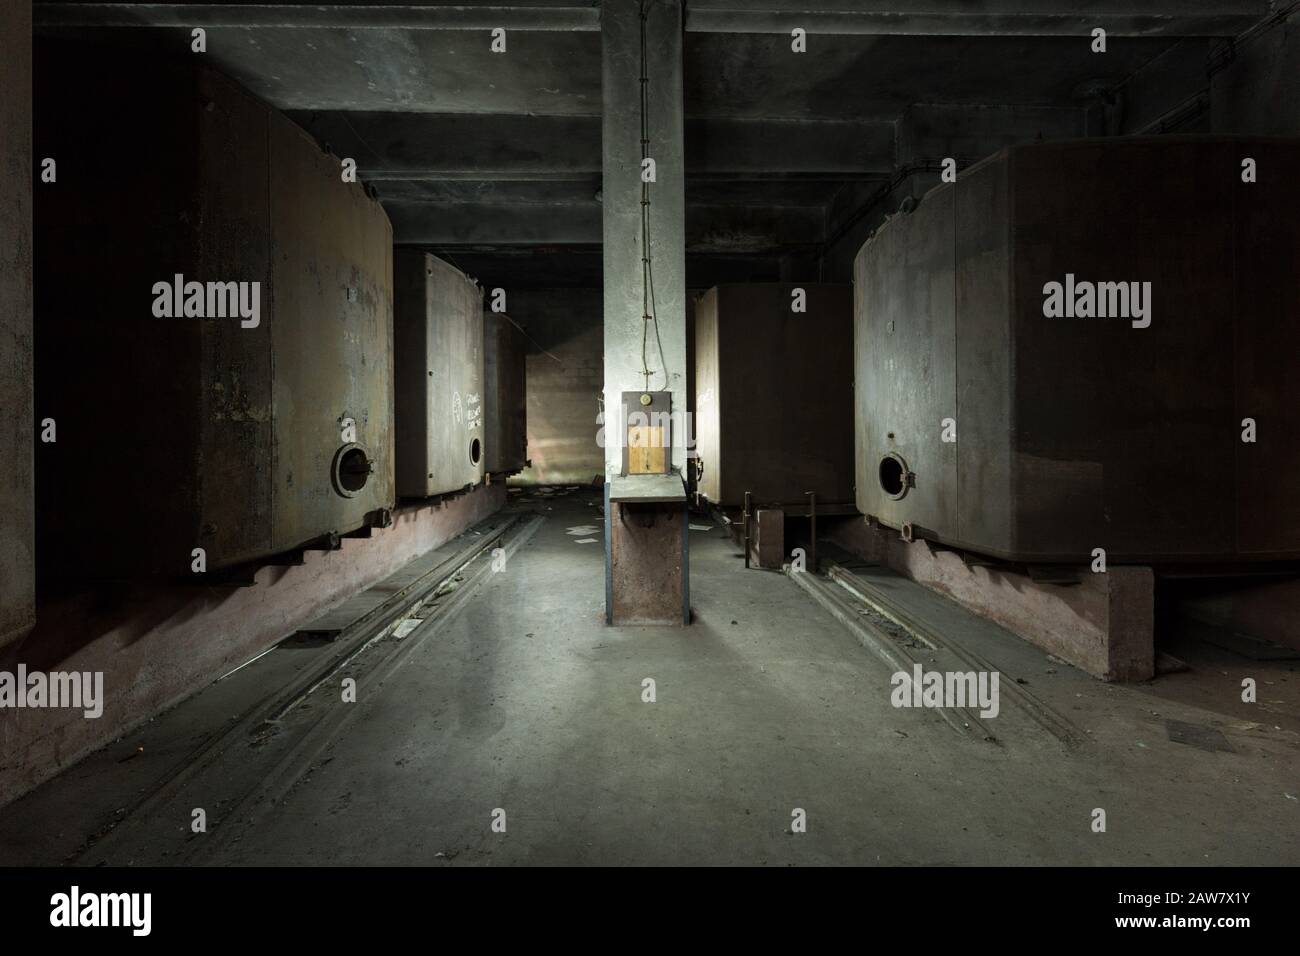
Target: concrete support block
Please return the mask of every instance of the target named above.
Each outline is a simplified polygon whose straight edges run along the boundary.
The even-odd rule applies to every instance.
[[[686,623],[685,600],[686,578],[684,572],[686,526],[684,504],[665,505],[611,502],[610,506],[612,547],[610,557],[612,580],[611,623],[615,625],[674,625]]]
[[[751,529],[751,562],[761,568],[780,570],[785,560],[784,531],[785,512],[778,509],[761,509],[756,512]]]
[[[1101,597],[1107,610],[1106,629],[1092,655],[1093,667],[1084,666],[1094,675],[1117,681],[1147,680],[1154,676],[1154,573],[1149,566],[1119,566],[1097,575],[1085,570],[1084,587],[1094,583],[1101,586]]]
[[[904,542],[896,531],[868,523],[865,519],[853,519],[836,528],[829,537],[840,545],[940,593],[1046,651],[1102,679],[1110,681],[1140,681],[1154,677],[1154,576],[1150,567],[1132,566],[1111,567],[1106,573],[1092,573],[1088,567],[1078,568],[1077,583],[1048,583],[995,566],[967,562],[959,552],[937,549],[926,541]]]

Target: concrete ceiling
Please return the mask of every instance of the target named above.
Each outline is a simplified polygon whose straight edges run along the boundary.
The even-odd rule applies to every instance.
[[[784,254],[806,254],[823,244],[837,198],[868,195],[908,164],[936,160],[928,151],[952,143],[933,133],[963,128],[966,114],[1042,135],[1076,135],[1091,91],[1114,86],[1183,37],[1234,35],[1268,14],[1267,0],[1038,0],[889,0],[689,0],[684,55],[689,253],[696,279],[747,274],[735,264],[747,257],[761,274]],[[507,0],[489,4],[408,3],[380,4],[36,3],[38,32],[121,44],[127,52],[188,54],[190,28],[204,26],[211,60],[262,98],[287,112],[340,156],[352,156],[389,210],[397,242],[457,253],[480,265],[497,252],[515,276],[529,253],[551,257],[539,274],[557,281],[586,281],[600,240],[600,38],[598,3]],[[1110,33],[1106,55],[1091,53],[1088,34],[1097,25]],[[808,30],[808,53],[792,54],[788,32],[797,26]],[[508,53],[490,52],[488,29],[507,28]]]

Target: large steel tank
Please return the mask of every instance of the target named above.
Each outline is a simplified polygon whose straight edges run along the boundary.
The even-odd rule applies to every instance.
[[[445,261],[417,250],[399,249],[395,255],[395,308],[397,456],[397,491],[401,497],[420,498],[465,490],[483,481],[485,462],[483,326],[483,295],[479,285]]]
[[[747,491],[754,502],[797,511],[809,505],[808,491],[816,494],[819,511],[853,511],[852,314],[850,287],[842,284],[723,284],[707,291],[695,302],[695,440],[700,469],[697,492],[715,505],[740,506]]]
[[[527,466],[526,348],[524,334],[511,318],[503,313],[484,311],[484,346],[485,456],[485,472],[493,474],[516,474]]]
[[[1110,560],[1160,562],[1293,558],[1300,555],[1300,501],[1292,489],[1300,466],[1300,286],[1294,274],[1300,255],[1300,142],[1280,140],[1167,136],[1018,146],[998,153],[928,193],[913,210],[892,216],[862,247],[855,262],[856,479],[858,508],[886,524],[957,547],[1023,562],[1087,562],[1100,547]]]
[[[38,486],[42,562],[59,573],[99,578],[193,573],[199,548],[208,571],[248,562],[383,522],[395,499],[392,454],[392,243],[388,217],[360,184],[343,182],[340,163],[302,130],[218,72],[196,63],[159,64],[89,47],[41,44],[37,57],[38,154],[57,159],[57,180],[36,191],[37,376],[41,414],[57,420],[57,442],[39,447]]]

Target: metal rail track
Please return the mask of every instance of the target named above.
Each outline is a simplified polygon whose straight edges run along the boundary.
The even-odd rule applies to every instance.
[[[981,655],[946,639],[923,621],[903,608],[879,589],[836,562],[827,561],[827,576],[877,613],[893,622],[931,649],[944,651],[951,654],[975,670],[992,671],[997,669]],[[1069,749],[1077,748],[1087,741],[1086,735],[1065,717],[1015,681],[1001,682],[1001,687],[1025,713]]]
[[[141,831],[154,812],[181,793],[185,786],[218,760],[230,747],[246,745],[258,729],[279,723],[295,706],[331,675],[347,665],[356,655],[384,636],[400,621],[440,592],[461,570],[504,540],[506,534],[528,516],[524,513],[505,517],[485,530],[482,537],[452,554],[348,626],[333,643],[332,652],[310,666],[276,691],[274,696],[249,709],[226,728],[211,735],[143,797],[131,805],[109,831],[91,839],[63,862],[75,866],[91,854],[113,849]],[[543,519],[537,516],[532,523],[532,531]]]
[[[210,861],[213,856],[259,824],[311,770],[322,753],[336,740],[363,709],[358,705],[339,705],[319,719],[293,743],[255,787],[245,793],[234,808],[223,817],[189,857],[188,863],[201,865]],[[357,688],[358,701],[374,700],[379,690],[424,642],[448,623],[472,598],[493,572],[491,562],[483,560],[484,547],[462,569],[477,564],[462,583],[439,608],[439,613],[426,619],[359,678]],[[506,541],[504,530],[500,539],[507,560],[532,537],[546,518],[536,515]]]
[[[834,586],[818,575],[808,571],[788,571],[788,576],[848,629],[865,649],[869,650],[893,671],[911,673],[914,664],[919,663],[885,633],[864,618],[860,608],[856,607]],[[959,734],[993,742],[998,739],[981,719],[975,709],[966,708],[936,708],[933,712]]]

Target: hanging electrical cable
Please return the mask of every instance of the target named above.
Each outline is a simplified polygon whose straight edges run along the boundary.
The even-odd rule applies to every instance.
[[[653,322],[664,380],[663,390],[668,390],[669,378],[657,318],[657,309],[654,292],[653,266],[650,239],[650,182],[646,174],[646,160],[650,158],[650,144],[648,110],[649,103],[648,92],[649,82],[647,62],[647,28],[648,10],[651,0],[639,0],[640,44],[640,83],[641,171],[641,249],[643,269],[643,322],[642,365],[646,391],[650,391],[650,380],[653,373],[648,366],[647,352],[649,327]]]

